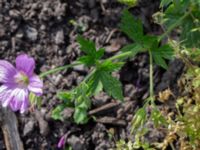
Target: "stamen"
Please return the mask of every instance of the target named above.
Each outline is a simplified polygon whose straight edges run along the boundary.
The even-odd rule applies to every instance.
[[[29,83],[29,79],[27,75],[23,72],[19,72],[15,77],[15,79],[16,83],[20,86],[27,86]]]

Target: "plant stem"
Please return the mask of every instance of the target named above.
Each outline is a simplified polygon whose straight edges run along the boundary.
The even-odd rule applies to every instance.
[[[74,63],[63,66],[53,69],[50,70],[40,74],[41,79],[42,78],[50,74],[51,74],[64,70],[75,66],[83,64],[80,62],[74,62]],[[112,61],[114,61],[112,60],[123,58],[129,57],[132,53],[133,52],[127,51],[129,52],[124,52],[117,55],[113,56],[107,59]],[[94,74],[95,70],[94,69],[91,73],[93,72]]]
[[[171,25],[165,33],[160,36],[159,41],[160,41],[166,36],[176,27],[188,16],[189,16],[190,12],[189,10],[188,12],[187,12],[181,17],[173,24]]]
[[[71,64],[70,64],[55,68],[56,69],[52,69],[43,73],[42,72],[39,76],[41,77],[39,78],[42,78],[50,74],[52,74],[60,71],[65,70],[72,67],[83,64],[80,62],[75,62]]]
[[[176,150],[172,142],[170,142],[170,147],[171,145],[172,150]]]
[[[150,87],[149,85],[150,99],[152,105],[154,102],[154,95],[153,80],[153,60],[151,50],[149,50],[149,64],[150,62],[149,67],[149,79]]]
[[[112,61],[116,59],[125,58],[129,57],[132,53],[131,51],[127,51],[129,52],[124,52],[117,55],[111,57],[106,60],[108,60]]]
[[[92,71],[87,75],[83,81],[83,82],[87,82],[91,76],[95,73],[96,69],[92,69]]]

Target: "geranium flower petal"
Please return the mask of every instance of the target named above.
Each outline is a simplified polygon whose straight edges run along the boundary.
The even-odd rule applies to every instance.
[[[1,86],[0,87],[0,102],[2,102],[3,103],[8,97],[11,93],[11,92],[7,86],[3,85]]]
[[[19,71],[23,71],[25,73],[29,76],[30,76],[32,75],[35,68],[35,62],[33,58],[28,56],[29,55],[23,54],[21,55],[19,55],[16,59],[16,67]]]
[[[29,105],[29,101],[27,97],[26,100],[23,101],[20,109],[20,113],[23,113],[28,109]]]
[[[36,94],[37,95],[41,95],[43,92],[42,87],[43,89],[43,84],[42,80],[37,76],[35,75],[31,77],[30,76],[29,81],[28,90]]]
[[[13,100],[12,100],[9,105],[10,107],[13,111],[17,111],[21,108],[22,102],[23,101]]]
[[[0,95],[6,90],[7,90],[8,87],[4,85],[3,85],[1,86],[0,87]]]
[[[19,109],[21,113],[25,112],[28,108],[30,104],[29,100],[29,96],[30,92],[31,92],[37,95],[41,95],[42,93],[43,82],[40,80],[38,76],[34,75],[35,62],[33,58],[25,54],[21,55],[19,55],[16,59],[16,68],[11,64],[8,62],[4,60],[0,60],[0,83],[4,84],[0,87],[0,102],[4,108],[5,107],[10,106],[10,108],[14,111],[18,111]]]
[[[13,97],[10,103],[10,108],[14,111],[20,110],[20,113],[22,109],[23,111],[23,112],[28,109],[29,102],[28,101],[28,91],[25,89],[23,89],[17,88],[13,90],[12,93]],[[24,103],[27,103],[27,105],[24,105]]]
[[[2,105],[3,107],[7,107],[12,99],[13,98],[12,93],[9,89],[8,91],[4,92],[4,94],[2,98]]]
[[[9,63],[10,62],[4,60],[0,60],[0,82],[3,83],[14,83],[14,78],[13,78],[14,76],[17,72],[13,65]]]

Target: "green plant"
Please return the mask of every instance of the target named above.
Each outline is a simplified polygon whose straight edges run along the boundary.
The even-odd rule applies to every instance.
[[[155,101],[153,85],[153,62],[158,65],[164,68],[165,69],[167,69],[167,65],[165,61],[165,59],[172,59],[174,55],[174,52],[170,44],[166,44],[161,46],[159,46],[159,44],[162,39],[160,36],[149,35],[145,35],[143,32],[143,28],[142,24],[140,20],[135,18],[126,10],[125,10],[122,17],[121,26],[120,24],[121,29],[130,39],[134,41],[134,43],[126,46],[121,50],[126,52],[131,51],[135,56],[137,53],[144,52],[148,52],[149,56],[149,94],[150,92],[149,97],[146,101],[143,107],[138,110],[137,111],[132,121],[132,131],[138,139],[138,142],[140,137],[144,135],[143,132],[147,132],[147,128],[145,126],[145,121],[146,123],[148,119],[150,119],[154,122],[156,126],[164,124],[166,124],[166,120],[165,119],[158,110],[156,106],[154,101]],[[150,116],[148,116],[146,111],[149,106],[152,110]]]
[[[67,92],[63,95],[59,94],[59,98],[65,101],[73,101],[75,110],[74,119],[76,123],[86,123],[88,119],[87,111],[90,107],[90,97],[96,94],[103,90],[109,95],[118,100],[123,100],[123,96],[122,91],[121,84],[118,79],[112,76],[112,72],[119,70],[123,65],[126,58],[135,56],[137,53],[146,51],[149,52],[150,60],[150,95],[149,102],[154,105],[153,82],[153,60],[159,65],[164,68],[167,68],[167,65],[164,59],[171,59],[173,56],[173,49],[167,44],[159,47],[159,38],[155,36],[151,35],[144,35],[141,21],[135,18],[126,10],[125,10],[122,17],[122,21],[120,25],[121,30],[129,36],[135,43],[128,45],[123,48],[121,53],[112,57],[105,59],[101,59],[104,54],[104,50],[105,49],[101,48],[97,50],[94,43],[91,41],[87,40],[80,36],[79,35],[77,39],[80,45],[80,49],[86,54],[80,57],[74,65],[84,64],[86,66],[92,68],[90,73],[78,87],[69,92]],[[60,115],[63,110],[66,106],[65,104],[57,106],[57,107],[53,112],[54,119],[61,119]],[[84,93],[80,92],[76,92],[83,90],[84,88]],[[70,67],[74,64],[64,67]],[[72,95],[69,97],[65,95]],[[84,85],[83,89],[81,87]]]
[[[62,120],[61,113],[64,109],[66,107],[73,107],[75,110],[74,117],[74,121],[79,124],[79,123],[82,124],[87,122],[89,118],[87,114],[88,109],[90,108],[91,102],[90,98],[103,90],[109,95],[118,100],[122,101],[123,99],[122,87],[120,82],[116,78],[112,76],[112,72],[119,70],[124,63],[121,61],[113,61],[115,60],[124,57],[122,53],[116,56],[118,57],[113,57],[106,59],[101,59],[104,54],[104,50],[105,49],[101,48],[97,50],[94,43],[91,41],[87,40],[80,36],[78,36],[77,41],[78,41],[80,45],[80,49],[85,53],[85,55],[78,58],[76,65],[83,64],[88,67],[91,68],[91,71],[87,77],[82,81],[80,85],[70,91],[58,93],[58,96],[64,103],[60,105],[55,108],[52,115],[54,119],[58,119]],[[72,66],[71,64],[70,67]]]
[[[154,15],[155,20],[161,25],[165,32],[158,37],[145,35],[145,37],[142,33],[142,28],[141,23],[137,19],[131,19],[131,15],[127,13],[124,14],[124,18],[122,21],[122,31],[126,33],[130,39],[134,40],[135,43],[125,47],[124,50],[133,50],[137,53],[146,49],[149,53],[150,63],[150,89],[150,97],[146,101],[143,107],[137,110],[132,121],[132,132],[135,136],[135,141],[132,145],[143,142],[138,146],[146,149],[142,146],[146,145],[144,139],[143,141],[143,136],[148,132],[145,123],[149,120],[153,120],[155,127],[162,125],[169,128],[168,132],[169,132],[162,144],[158,147],[162,149],[166,149],[169,144],[173,150],[175,149],[172,143],[173,141],[177,140],[176,134],[185,138],[179,138],[181,148],[198,148],[199,146],[198,138],[199,122],[198,116],[199,112],[199,103],[198,105],[199,97],[199,78],[197,74],[199,67],[195,66],[188,60],[187,56],[193,59],[193,61],[198,63],[199,52],[198,48],[200,43],[199,37],[199,22],[200,16],[199,7],[200,1],[168,0],[161,0],[161,8],[165,6],[167,8],[165,11],[159,12]],[[189,102],[183,101],[181,105],[183,108],[183,114],[179,113],[173,122],[170,118],[164,118],[161,113],[157,108],[154,103],[153,80],[153,61],[158,65],[162,66],[164,68],[168,68],[163,58],[167,59],[171,59],[173,55],[172,46],[177,56],[183,60],[186,64],[189,70],[190,74],[190,83],[192,87],[190,87],[191,91],[195,91],[194,96],[195,104],[192,104],[193,100]],[[173,41],[168,35],[173,31],[174,31],[180,34],[180,42]],[[158,47],[158,43],[165,37],[168,37],[168,44]],[[149,106],[150,103],[151,115],[146,115],[148,114],[146,110]],[[181,99],[185,100],[188,98],[185,97]],[[130,145],[130,140],[127,145]],[[178,111],[179,112],[179,107],[177,107]],[[147,41],[149,37],[150,41]],[[136,149],[132,147],[131,149]]]
[[[188,93],[185,95],[181,95],[178,97],[176,105],[177,109],[176,119],[174,120],[170,119],[170,123],[171,127],[169,131],[169,135],[178,135],[178,137],[172,140],[179,140],[181,144],[180,145],[180,149],[197,149],[200,147],[199,138],[198,134],[200,129],[199,122],[199,88],[199,71],[200,69],[198,65],[199,63],[199,59],[200,33],[199,27],[200,25],[200,1],[198,0],[185,1],[181,0],[165,1],[163,0],[160,6],[169,5],[166,10],[161,14],[162,18],[160,22],[159,22],[163,27],[166,31],[165,36],[167,35],[176,28],[175,32],[180,33],[180,42],[172,41],[170,37],[168,37],[173,46],[177,53],[177,56],[182,59],[186,66],[186,73],[182,75],[181,79],[179,81],[179,89],[182,90],[182,93]]]
[[[133,6],[137,5],[138,1],[136,0],[118,0],[118,2],[128,5],[129,7],[133,7]]]
[[[200,32],[199,28],[200,24],[199,18],[200,20],[200,15],[199,11],[200,7],[200,1],[198,0],[192,0],[188,1],[184,0],[162,0],[161,3],[161,7],[166,6],[168,5],[167,9],[163,12],[158,12],[157,15],[160,16],[158,23],[161,24],[166,31],[162,36],[166,36],[167,35],[176,27],[177,27],[181,30],[175,30],[180,34],[180,38],[181,44],[191,48],[199,47],[200,45]]]
[[[143,27],[141,20],[131,15],[128,9],[123,11],[120,26],[121,31],[127,35],[129,39],[133,41],[132,43],[125,46],[121,49],[121,53],[115,55],[109,58],[104,59],[104,48],[96,49],[95,43],[89,40],[84,39],[82,36],[78,36],[77,40],[84,55],[78,58],[74,63],[54,69],[42,74],[41,73],[41,78],[49,74],[75,66],[82,64],[89,68],[90,72],[80,84],[72,90],[66,91],[58,92],[58,98],[63,102],[53,110],[52,115],[53,119],[63,120],[62,111],[67,107],[71,107],[75,109],[73,118],[76,123],[81,124],[87,123],[90,118],[87,113],[91,106],[91,98],[103,90],[110,96],[117,100],[123,101],[123,95],[122,86],[119,80],[111,74],[119,70],[126,61],[127,58],[135,57],[139,53],[148,53],[149,57],[149,97],[144,101],[144,105],[136,111],[131,123],[132,127],[131,131],[135,138],[134,142],[129,141],[128,143],[122,140],[117,143],[117,149],[121,148],[129,150],[140,148],[149,149],[153,146],[165,150],[169,144],[173,150],[175,149],[172,143],[179,138],[180,148],[186,148],[190,147],[195,148],[199,147],[199,133],[200,128],[198,115],[200,111],[199,106],[199,86],[200,88],[199,76],[200,70],[198,66],[199,62],[200,31],[199,27],[200,11],[200,0],[194,0],[189,1],[181,0],[161,0],[161,10],[154,15],[155,22],[159,23],[165,32],[159,36],[144,34]],[[188,97],[181,97],[178,99],[176,104],[177,110],[176,118],[174,120],[169,117],[164,117],[158,108],[155,103],[156,98],[154,92],[153,69],[155,64],[165,69],[168,68],[166,61],[173,59],[175,55],[183,60],[188,67],[186,76],[190,81],[191,87],[188,88],[195,93],[191,93],[193,96],[191,101],[187,102]],[[155,128],[161,126],[167,130],[167,135],[162,143],[153,143],[149,144],[144,138],[148,130],[145,124],[149,121],[153,122]],[[131,7],[135,5],[137,1],[123,1],[119,1],[126,4]],[[173,31],[180,36],[179,40],[173,40],[170,35]],[[168,38],[166,44],[161,44],[164,38]]]

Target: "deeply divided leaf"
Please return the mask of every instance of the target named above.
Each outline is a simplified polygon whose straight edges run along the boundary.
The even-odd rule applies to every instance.
[[[65,107],[64,105],[59,105],[52,111],[51,116],[54,120],[61,120],[62,122],[63,118],[61,114]]]
[[[78,36],[77,39],[78,43],[79,41],[80,47],[80,48],[84,53],[89,55],[95,57],[96,51],[95,43],[92,41],[86,39],[81,36]]]
[[[133,16],[128,10],[124,10],[126,11],[123,11],[122,17],[120,25],[120,29],[131,39],[134,41],[141,41],[141,39],[143,36],[143,29],[142,22],[138,19],[137,19],[134,17]]]
[[[80,45],[80,49],[86,54],[77,60],[88,66],[92,66],[93,65],[97,62],[95,61],[98,60],[104,55],[105,49],[103,48],[98,49],[100,50],[96,50],[95,43],[92,41],[85,39],[81,36],[79,36],[77,37],[77,41],[78,41]]]
[[[95,64],[95,58],[89,55],[85,55],[87,56],[82,56],[77,60],[79,61],[86,65],[86,66],[90,66],[94,64]]]
[[[62,91],[64,92],[59,92],[57,93],[57,97],[64,102],[64,105],[68,107],[72,107],[73,105],[73,94],[72,93],[67,91]]]
[[[123,65],[125,63],[121,62],[113,62],[109,60],[105,60],[105,61],[100,64],[99,63],[98,69],[102,71],[111,72],[119,70]]]
[[[121,100],[122,102],[123,99],[122,86],[119,80],[113,77],[108,73],[103,71],[100,72],[101,76],[101,81],[103,85],[103,87],[108,95],[109,95],[118,100]]]
[[[166,69],[167,69],[167,65],[165,61],[165,59],[172,59],[174,55],[174,52],[172,48],[168,45],[165,45],[161,46],[161,47],[157,49],[153,49],[152,51],[152,55],[154,60],[156,64]]]
[[[93,75],[88,82],[89,89],[90,93],[93,93],[95,95],[99,94],[99,92],[101,92],[103,88],[103,86],[101,82],[101,73],[100,75],[99,71],[96,71]]]
[[[74,97],[75,103],[75,108],[74,119],[77,124],[83,124],[87,122],[88,121],[88,117],[87,112],[91,105],[91,100],[89,99],[88,90],[88,86],[85,82],[81,83],[74,91],[75,95]]]
[[[180,29],[180,39],[185,46],[191,48],[200,46],[200,28],[199,30],[200,24],[200,11],[199,13],[200,4],[199,0],[198,1],[194,0],[187,1],[182,0],[184,1],[175,1],[168,7],[164,13],[164,17],[163,20],[166,30],[168,29],[175,24],[177,24]],[[188,15],[182,21],[178,22],[177,21],[187,13],[190,11]]]
[[[118,100],[123,100],[123,97],[122,86],[119,80],[112,76],[109,72],[102,70],[97,70],[90,79],[88,83],[90,92],[92,93],[93,92],[97,94],[98,93],[104,89],[107,94]]]
[[[82,124],[87,123],[88,119],[89,119],[87,114],[87,110],[85,109],[80,108],[76,108],[74,114],[73,119],[74,117],[75,122],[78,124]]]

